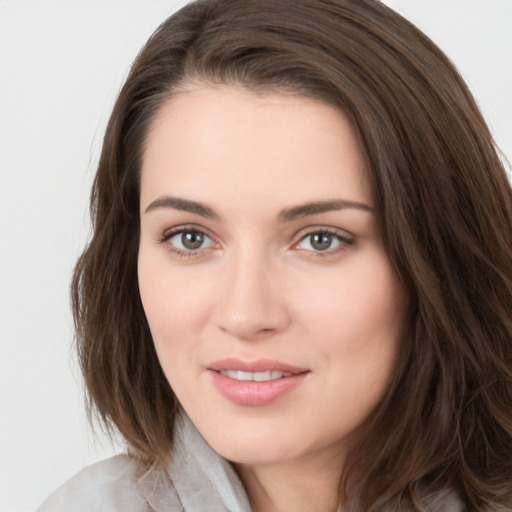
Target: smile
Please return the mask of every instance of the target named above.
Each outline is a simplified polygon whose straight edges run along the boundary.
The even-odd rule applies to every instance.
[[[262,382],[280,379],[284,377],[288,377],[293,374],[280,371],[275,371],[267,370],[269,371],[252,372],[237,370],[220,370],[219,373],[227,377],[241,381],[251,381]]]
[[[209,364],[207,370],[210,375],[213,386],[219,394],[233,404],[241,406],[262,406],[269,405],[291,392],[303,383],[310,370],[289,365],[278,361],[268,360],[247,361],[231,358]]]

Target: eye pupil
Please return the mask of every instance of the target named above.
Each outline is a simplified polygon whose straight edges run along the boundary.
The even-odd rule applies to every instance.
[[[332,243],[332,235],[325,233],[316,233],[311,235],[311,246],[315,249],[320,251],[324,250],[329,249]]]
[[[202,233],[195,231],[190,231],[182,233],[182,243],[185,248],[192,250],[199,249],[202,245],[204,241],[204,236]]]

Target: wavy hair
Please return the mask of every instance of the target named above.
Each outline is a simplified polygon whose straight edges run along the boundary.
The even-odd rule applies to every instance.
[[[339,495],[350,510],[369,511],[427,510],[426,493],[451,488],[471,510],[504,510],[512,498],[512,191],[496,146],[469,90],[447,57],[417,28],[377,0],[196,0],[161,24],[137,57],[111,114],[91,195],[92,239],[77,263],[71,288],[78,349],[91,414],[108,427],[121,433],[133,453],[147,463],[165,463],[172,445],[177,400],[159,365],[139,295],[136,266],[139,237],[139,175],[147,131],[162,104],[189,83],[228,84],[259,91],[290,91],[334,105],[350,120],[366,160],[381,229],[389,258],[410,296],[408,327],[389,390],[366,422],[365,434],[348,456]]]

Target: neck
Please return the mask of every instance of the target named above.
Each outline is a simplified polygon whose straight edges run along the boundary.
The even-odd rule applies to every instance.
[[[339,494],[341,467],[339,456],[329,461],[322,460],[294,461],[281,462],[277,464],[258,464],[252,465],[236,464],[235,468],[247,492],[252,511],[257,512],[307,512],[314,510],[318,512],[337,512],[339,505]]]

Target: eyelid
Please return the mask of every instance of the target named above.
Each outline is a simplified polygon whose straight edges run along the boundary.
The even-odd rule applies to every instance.
[[[305,227],[298,231],[293,237],[293,241],[291,245],[291,249],[316,256],[329,256],[348,249],[355,241],[355,236],[349,232],[345,230],[331,226],[315,225]],[[209,238],[213,243],[209,246],[204,248],[184,250],[169,244],[167,248],[169,251],[183,257],[199,256],[204,253],[209,252],[213,249],[218,249],[220,244],[216,236],[204,227],[196,224],[182,224],[166,229],[158,238],[156,242],[164,245],[173,237],[181,233],[189,231],[194,231],[200,233]],[[297,247],[305,238],[317,233],[325,233],[338,238],[340,242],[336,247],[322,251],[318,251],[303,249]]]
[[[164,230],[161,236],[159,236],[158,241],[163,242],[167,241],[173,236],[177,234],[189,231],[193,231],[201,233],[205,235],[214,240],[215,237],[208,230],[202,226],[194,224],[184,224],[182,225],[178,225]]]
[[[349,240],[355,240],[355,235],[344,229],[339,228],[327,225],[311,225],[300,229],[293,237],[293,239],[298,240],[302,240],[305,236],[316,233],[327,233],[339,236],[344,239]]]
[[[294,237],[294,241],[291,246],[292,249],[309,253],[314,256],[329,256],[345,250],[355,242],[355,236],[347,231],[342,229],[329,226],[316,225],[314,226],[309,226],[300,230]],[[297,248],[298,244],[308,237],[317,233],[325,233],[339,238],[341,243],[333,249],[328,249],[324,251],[312,251]]]
[[[200,256],[204,253],[209,252],[214,249],[219,247],[219,243],[214,235],[212,235],[205,227],[194,224],[184,224],[180,225],[174,226],[165,230],[157,239],[157,243],[164,245],[167,244],[167,250],[172,253],[180,257],[189,257]],[[185,250],[168,243],[171,238],[185,232],[195,232],[200,233],[211,240],[212,244],[209,246],[204,248]]]

